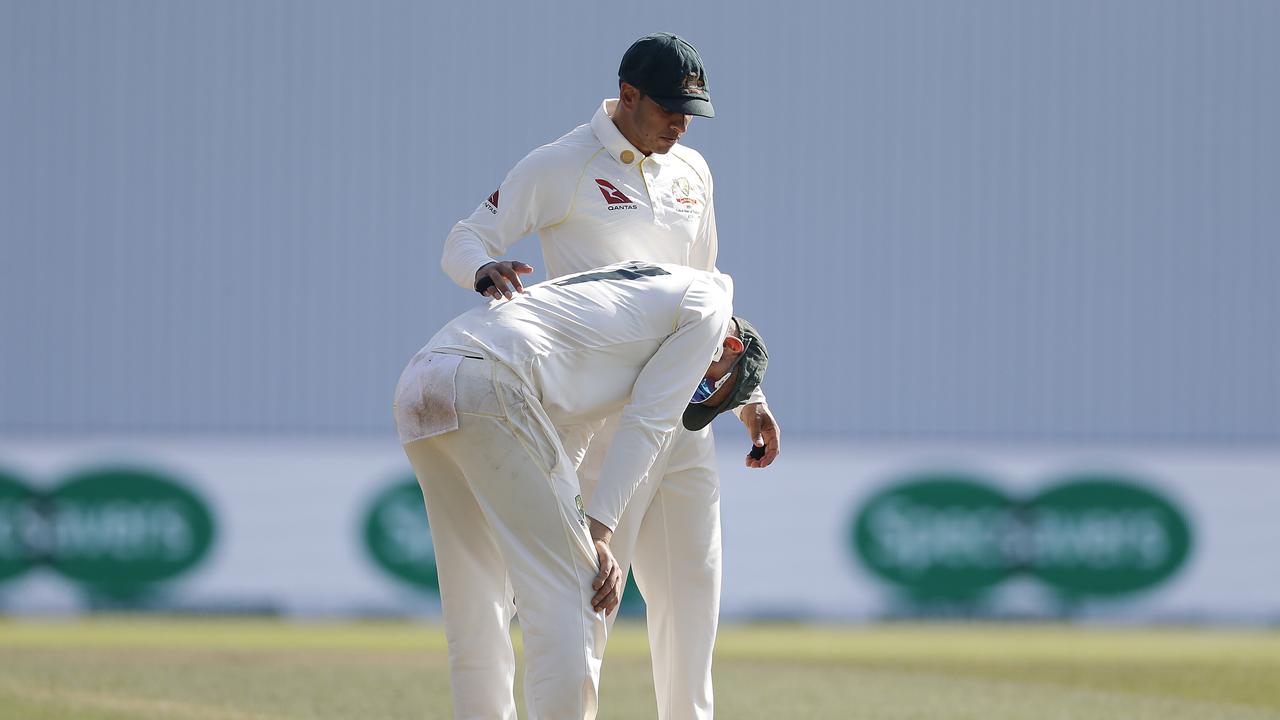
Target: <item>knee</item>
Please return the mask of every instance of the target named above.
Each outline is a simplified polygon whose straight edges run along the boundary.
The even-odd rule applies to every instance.
[[[557,718],[594,717],[598,697],[599,657],[593,657],[592,649],[579,645],[572,647],[566,643],[561,647],[550,649],[535,660],[529,657],[529,667],[526,679],[531,702],[530,713],[532,718]]]
[[[492,656],[493,648],[507,646],[510,642],[510,627],[503,609],[499,603],[454,603],[444,609],[445,630],[450,658],[463,663],[475,663],[488,661]]]

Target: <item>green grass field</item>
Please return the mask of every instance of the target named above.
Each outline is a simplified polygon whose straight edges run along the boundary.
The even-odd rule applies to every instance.
[[[1018,625],[886,625],[861,628],[770,625],[724,627],[718,643],[715,669],[717,716],[726,720],[811,718],[1039,720],[1234,720],[1280,718],[1280,632],[1088,629]],[[0,621],[0,718],[101,720],[127,718],[266,720],[293,718],[450,718],[444,637],[437,626],[402,623],[299,624],[275,621],[99,619],[69,622]],[[656,717],[643,627],[621,624],[611,639],[603,676],[600,718],[607,720]]]

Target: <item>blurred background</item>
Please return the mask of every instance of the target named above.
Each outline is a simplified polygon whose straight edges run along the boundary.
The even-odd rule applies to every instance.
[[[783,455],[764,472],[741,467],[749,440],[735,419],[719,420],[725,557],[725,619],[1044,618],[1263,624],[1280,622],[1280,283],[1280,44],[1280,3],[1257,1],[779,3],[619,3],[81,2],[0,3],[0,613],[45,616],[104,609],[272,613],[300,617],[437,616],[437,581],[425,513],[391,423],[391,392],[405,362],[447,320],[478,302],[438,268],[445,233],[484,200],[523,154],[585,122],[615,92],[620,54],[639,35],[662,29],[687,37],[704,55],[717,118],[695,120],[684,142],[704,153],[716,177],[721,269],[736,277],[737,309],[766,335],[773,357],[765,390],[784,431]],[[525,239],[510,254],[541,268],[537,240]]]

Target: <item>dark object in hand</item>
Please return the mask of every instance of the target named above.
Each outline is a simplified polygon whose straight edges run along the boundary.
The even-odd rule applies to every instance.
[[[474,289],[477,292],[483,295],[487,293],[490,288],[494,287],[495,284],[491,277],[485,276],[476,282]]]
[[[765,455],[766,449],[766,445],[757,446],[753,445],[749,455],[750,459],[761,459]]]

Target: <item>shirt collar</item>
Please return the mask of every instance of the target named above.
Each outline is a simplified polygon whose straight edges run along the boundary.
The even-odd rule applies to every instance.
[[[618,99],[605,99],[590,122],[593,131],[599,141],[615,160],[622,164],[632,166],[647,157],[632,145],[619,130],[612,120],[611,113],[617,107]],[[647,156],[650,161],[661,164],[663,156],[657,153]]]

